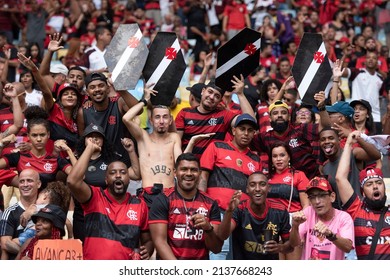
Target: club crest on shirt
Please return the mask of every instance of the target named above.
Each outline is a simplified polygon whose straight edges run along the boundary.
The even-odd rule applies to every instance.
[[[51,163],[45,163],[43,167],[45,171],[49,172],[53,171],[53,167]]]
[[[127,213],[127,217],[131,220],[136,221],[138,220],[137,213],[137,212],[130,209]]]

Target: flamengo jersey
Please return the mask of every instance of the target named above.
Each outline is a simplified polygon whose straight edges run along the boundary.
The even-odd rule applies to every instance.
[[[286,209],[288,209],[289,202],[291,190],[291,187],[293,187],[293,191],[290,209],[288,211],[291,213],[302,210],[302,206],[300,200],[299,193],[305,192],[308,185],[309,185],[309,181],[304,173],[298,170],[293,170],[288,168],[280,174],[276,173],[269,179],[270,190],[267,196],[276,202],[283,204]]]
[[[292,166],[296,169],[305,172],[306,176],[310,179],[319,174],[318,166],[315,160],[317,160],[313,154],[313,148],[310,142],[319,140],[318,128],[318,124],[303,124],[295,127],[289,124],[289,126],[283,135],[279,136],[272,130],[265,133],[259,133],[254,136],[253,142],[257,151],[268,153],[271,146],[277,141],[282,141],[289,144],[291,151],[294,156],[291,160]]]
[[[73,150],[77,144],[78,138],[78,130],[76,122],[72,119],[67,119],[65,116],[58,103],[54,103],[49,116],[48,120],[50,124],[50,139],[54,140],[62,139],[66,140],[68,146]]]
[[[1,110],[0,111],[0,132],[4,132],[7,129],[14,124],[14,118],[13,113],[10,109],[9,107]],[[25,118],[24,120],[23,126],[21,129],[18,133],[17,136],[21,136],[22,138],[23,139],[18,140],[18,142],[22,142],[20,140],[24,142],[28,142],[29,141],[27,135],[27,122]],[[11,153],[11,151],[15,149],[15,143],[10,143],[10,144],[3,148],[2,155],[6,154]]]
[[[354,222],[356,254],[359,260],[367,260],[370,250],[373,238],[379,223],[380,211],[375,211],[368,209],[362,200],[361,201],[355,192],[343,207],[351,216]],[[390,236],[390,213],[388,209],[384,217],[383,226],[379,236],[377,245],[372,260],[390,260],[390,248],[389,244]]]
[[[225,135],[230,128],[232,119],[238,114],[228,110],[221,110],[217,109],[212,112],[205,114],[200,113],[196,107],[192,108],[183,108],[178,114],[175,120],[177,130],[183,131],[182,146],[184,151],[192,136],[205,133],[217,133],[212,137],[200,140],[195,145],[192,153],[196,155],[199,159],[209,144],[217,140],[223,141],[225,139]]]
[[[120,204],[116,202],[106,190],[96,187],[90,186],[92,193],[90,200],[82,205],[85,217],[85,239],[83,249],[84,259],[91,260],[128,260],[134,248],[138,248],[141,231],[148,231],[148,211],[146,203],[127,192],[125,201]]]
[[[54,157],[51,155],[47,154],[41,157],[37,157],[29,151],[24,153],[20,152],[3,155],[8,167],[15,167],[19,173],[26,169],[33,169],[39,172],[41,183],[42,181],[42,187],[46,187],[47,183],[51,182],[56,180],[56,175],[58,171],[65,171],[67,167],[72,165],[65,159],[60,157]]]
[[[160,194],[155,198],[150,211],[149,220],[149,224],[163,223],[168,225],[167,241],[177,259],[184,260],[205,260],[209,259],[209,251],[205,245],[205,232],[201,229],[192,229],[193,234],[189,234],[191,222],[190,217],[195,214],[202,214],[209,219],[209,222],[213,224],[220,224],[220,212],[217,203],[203,192],[198,191],[194,200],[185,200],[178,192],[176,188],[172,188],[165,194]]]
[[[264,213],[261,217],[256,215],[250,208],[250,200],[246,200],[241,203],[233,213],[232,221],[236,226],[233,232],[233,259],[242,260],[242,259],[251,260],[279,260],[279,254],[262,254],[264,239],[263,229],[269,229],[273,231],[272,238],[278,242],[280,237],[285,240],[289,239],[290,230],[289,215],[285,208],[279,203],[275,203],[268,200],[266,202],[266,208]]]
[[[261,170],[260,160],[258,156],[249,149],[241,153],[231,142],[224,142],[216,141],[209,145],[204,152],[201,158],[201,169],[209,172],[209,177],[207,185],[207,193],[218,202],[219,207],[226,209],[235,190],[240,190],[246,194],[247,177],[254,172]],[[248,199],[247,195],[242,198]]]

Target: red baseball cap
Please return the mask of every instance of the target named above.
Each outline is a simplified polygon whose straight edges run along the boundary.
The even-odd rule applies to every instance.
[[[328,180],[322,177],[320,177],[316,176],[310,180],[308,187],[307,185],[306,193],[312,189],[316,188],[324,191],[333,192],[333,190]]]

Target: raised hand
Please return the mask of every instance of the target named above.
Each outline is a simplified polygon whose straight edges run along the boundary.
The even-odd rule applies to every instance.
[[[17,53],[18,59],[25,67],[31,71],[36,70],[38,70],[38,68],[35,64],[31,59],[31,57],[28,58],[23,54],[19,52]]]
[[[228,206],[227,211],[232,211],[236,208],[237,208],[240,202],[240,199],[242,195],[242,191],[240,190],[236,190],[233,195],[230,201]]]
[[[340,78],[342,76],[344,69],[342,69],[343,63],[343,61],[338,59],[337,59],[333,66],[332,72],[333,74],[333,78]]]
[[[318,101],[317,102],[317,107],[320,107],[325,106],[325,93],[324,91],[320,91],[320,92],[314,94],[314,100]]]
[[[154,84],[145,85],[144,89],[144,93],[143,98],[144,99],[147,101],[149,101],[151,97],[151,95],[156,96],[157,93],[159,93],[155,90],[153,88],[155,84],[153,83]]]
[[[61,46],[61,41],[62,43],[63,37],[59,34],[61,33],[54,33],[53,35],[49,35],[50,41],[48,46],[48,50],[52,52],[55,52],[59,50],[64,48],[65,47]]]
[[[240,78],[233,76],[233,79],[231,81],[233,84],[233,92],[237,94],[243,94],[244,86],[244,78],[242,74],[240,74]]]
[[[14,87],[12,83],[8,83],[4,86],[3,91],[4,95],[11,98],[17,96],[17,92],[15,87]]]
[[[121,142],[123,146],[127,151],[129,153],[133,152],[134,150],[134,142],[129,138],[125,138],[121,139]]]

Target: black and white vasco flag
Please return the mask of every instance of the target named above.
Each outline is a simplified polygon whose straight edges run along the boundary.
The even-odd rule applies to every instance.
[[[240,78],[240,73],[245,78],[254,70],[259,66],[261,38],[261,33],[251,29],[245,28],[217,50],[217,65],[215,82],[217,86],[227,91],[233,91],[233,85],[231,82],[234,76]]]
[[[153,89],[159,92],[156,96],[152,96],[151,100],[152,104],[169,106],[170,105],[182,78],[183,75],[186,68],[186,64],[181,50],[179,41],[175,33],[171,32],[158,32],[149,49],[149,54],[143,72],[146,85],[154,84]]]
[[[314,33],[304,33],[297,52],[292,69],[292,73],[300,96],[303,103],[314,105],[318,104],[314,99],[314,94],[320,91],[324,91],[332,75],[332,71],[326,51],[325,44],[322,39],[322,35]]]
[[[138,26],[138,24],[121,24],[110,43],[104,56],[108,68],[111,73],[111,78],[116,90],[123,90],[134,89],[142,73],[142,70],[144,66],[149,52],[141,31]]]

